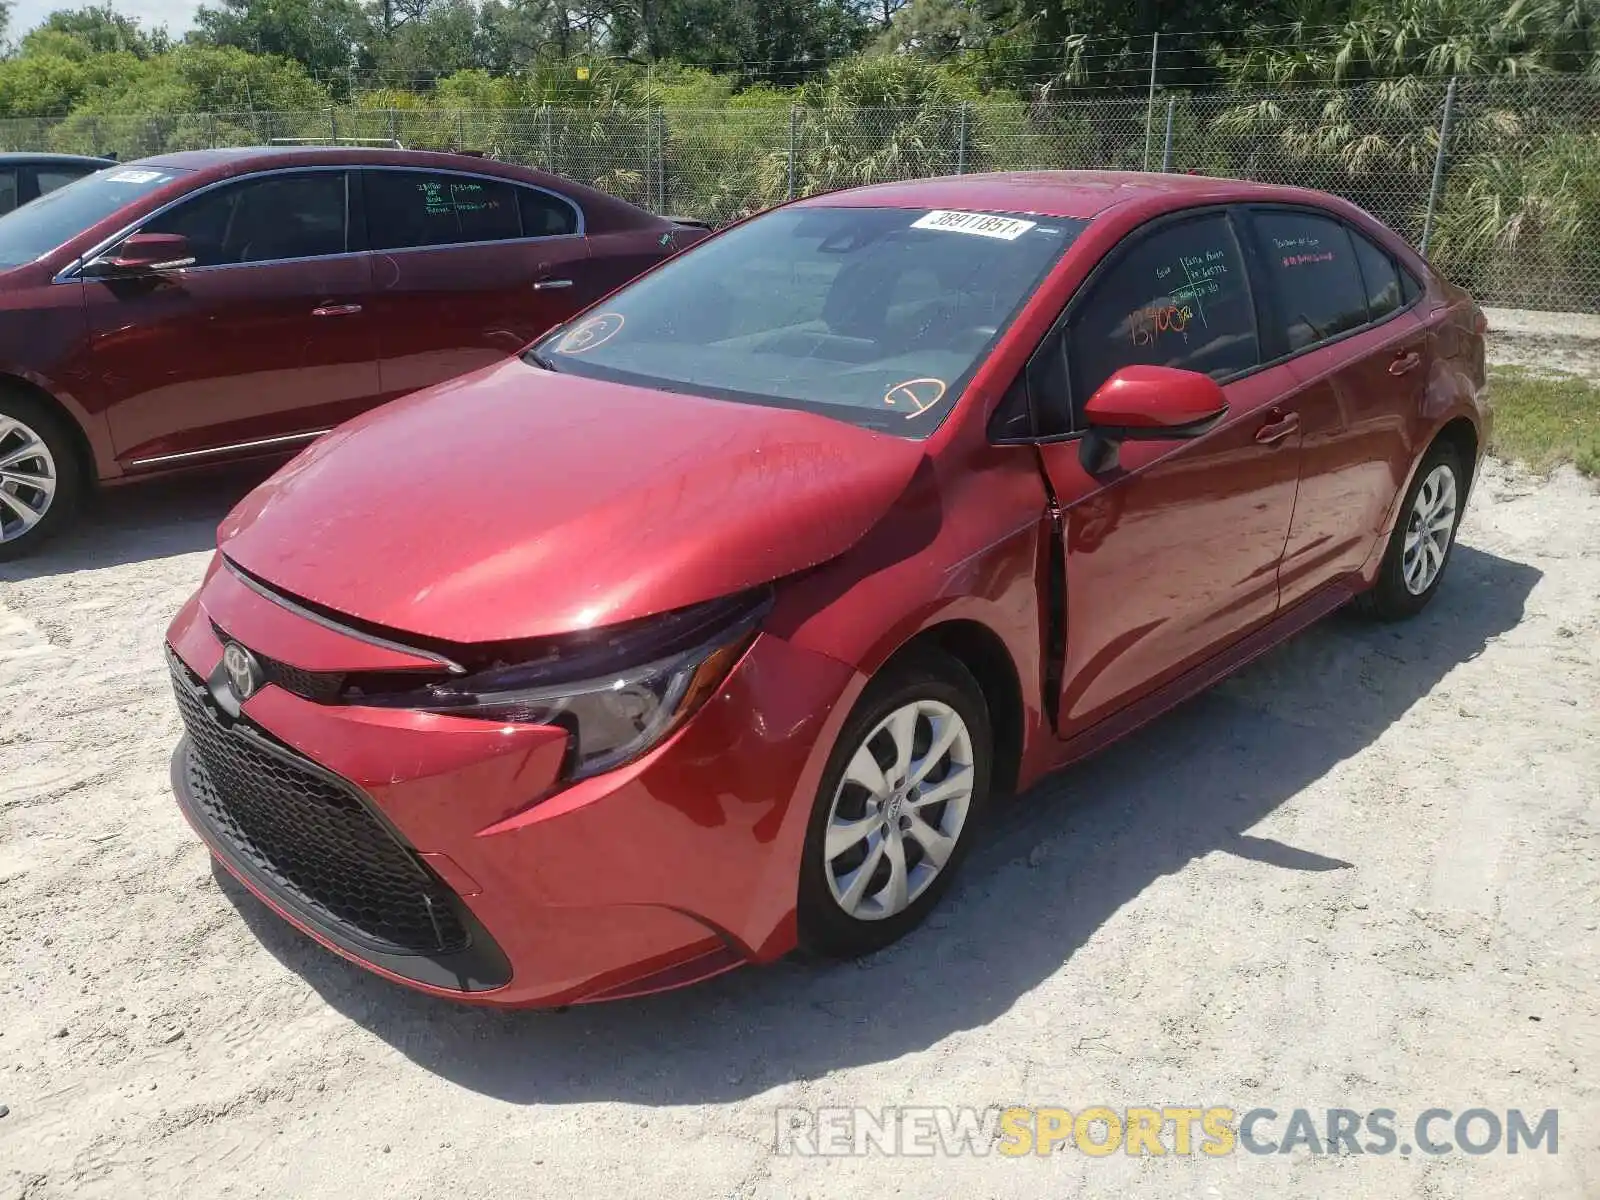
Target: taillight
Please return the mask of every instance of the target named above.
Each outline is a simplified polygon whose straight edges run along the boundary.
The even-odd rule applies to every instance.
[[[1489,331],[1489,324],[1488,319],[1484,311],[1480,308],[1474,307],[1474,330],[1477,335],[1482,336],[1486,335]]]

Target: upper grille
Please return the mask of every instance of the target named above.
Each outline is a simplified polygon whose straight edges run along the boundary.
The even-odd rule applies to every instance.
[[[211,831],[273,886],[350,940],[382,953],[435,955],[459,952],[472,942],[450,890],[375,816],[362,792],[272,739],[243,719],[227,723],[199,679],[169,652],[174,684],[190,747],[182,767],[195,810]]]
[[[303,698],[317,703],[330,704],[338,700],[347,676],[342,672],[321,672],[302,669],[253,651],[251,652],[261,668],[263,683],[272,684]],[[213,623],[212,628],[219,640],[225,643],[232,640],[225,630]]]
[[[334,702],[339,697],[345,678],[344,673],[316,672],[295,667],[257,654],[256,658],[262,669],[264,682],[276,685],[307,700],[325,704]]]

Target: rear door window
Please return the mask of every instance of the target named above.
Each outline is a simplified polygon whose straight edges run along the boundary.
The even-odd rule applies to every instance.
[[[1276,297],[1288,351],[1297,353],[1368,322],[1368,300],[1350,236],[1343,224],[1331,218],[1295,211],[1256,211],[1253,216],[1267,280]]]
[[[34,172],[37,186],[37,194],[41,196],[67,185],[92,172],[94,168],[82,167],[52,167],[37,167]]]
[[[378,250],[425,247],[515,239],[522,236],[522,219],[517,192],[523,190],[506,181],[442,172],[403,170],[368,170],[364,181],[368,229],[372,248]]]
[[[1216,213],[1161,227],[1147,235],[1092,282],[1075,306],[1071,322],[1069,355],[1074,410],[1079,416],[1092,393],[1116,371],[1128,365],[1159,365],[1204,373],[1220,380],[1257,366],[1261,361],[1254,302],[1241,249],[1227,215]]]

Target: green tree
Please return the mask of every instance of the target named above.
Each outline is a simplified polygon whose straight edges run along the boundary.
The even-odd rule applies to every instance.
[[[54,11],[39,25],[23,37],[19,50],[21,55],[55,53],[70,57],[85,58],[91,55],[126,51],[142,59],[170,49],[171,39],[164,28],[146,32],[136,20],[124,15],[105,5],[95,5],[77,9]]]
[[[323,77],[336,76],[358,64],[374,36],[367,13],[356,0],[217,0],[217,7],[200,7],[190,40],[200,45],[237,48],[259,55],[273,55],[299,63],[311,74]]]

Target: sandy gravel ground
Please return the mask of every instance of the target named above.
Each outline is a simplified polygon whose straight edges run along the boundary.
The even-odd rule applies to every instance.
[[[947,905],[922,932],[862,965],[754,969],[662,998],[558,1014],[491,1014],[422,999],[363,974],[298,937],[215,872],[168,796],[167,763],[179,726],[158,650],[164,624],[199,578],[215,521],[245,488],[239,481],[125,496],[43,557],[0,568],[0,1107],[0,1198],[174,1196],[1072,1196],[1597,1197],[1600,1183],[1600,493],[1567,472],[1545,482],[1492,463],[1476,494],[1444,592],[1421,619],[1393,628],[1336,616],[1123,744],[1004,807]],[[1395,1108],[1403,1124],[1426,1107],[1560,1110],[1560,1153],[1507,1156],[1132,1158],[805,1159],[773,1156],[774,1108],[787,1105],[1132,1105]]]

